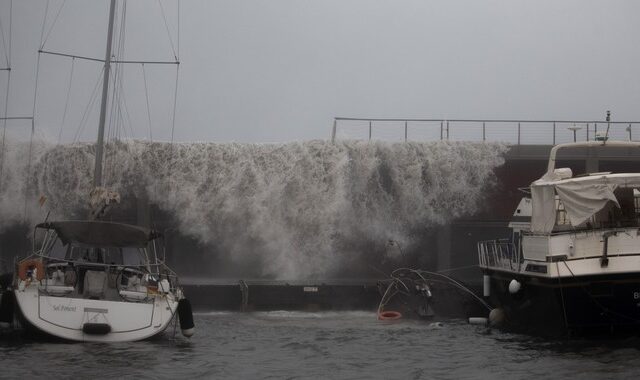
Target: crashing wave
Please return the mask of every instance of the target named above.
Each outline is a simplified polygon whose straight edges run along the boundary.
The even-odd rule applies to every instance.
[[[404,247],[411,247],[414,240],[411,231],[445,223],[457,217],[472,214],[478,210],[487,188],[493,185],[493,170],[504,162],[503,155],[507,147],[501,144],[452,142],[402,143],[352,141],[330,142],[318,140],[277,144],[202,143],[159,143],[132,141],[109,143],[106,149],[105,170],[105,186],[120,193],[123,199],[146,199],[171,215],[179,232],[192,237],[238,262],[257,260],[261,263],[263,274],[283,278],[306,278],[335,272],[352,256],[361,256],[365,247],[396,240]],[[50,219],[79,217],[87,213],[93,163],[93,146],[89,144],[51,145],[38,141],[33,150],[30,176],[26,179],[28,144],[8,142],[0,193],[0,230],[25,218],[31,223],[40,222],[47,211],[51,213]],[[47,200],[44,208],[40,208],[37,201],[44,195]]]

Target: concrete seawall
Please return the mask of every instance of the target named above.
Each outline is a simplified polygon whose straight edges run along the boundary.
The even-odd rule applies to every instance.
[[[183,279],[187,293],[199,309],[211,308],[228,310],[317,309],[374,309],[380,297],[378,283],[390,269],[402,264],[432,270],[439,270],[463,281],[473,287],[480,286],[481,274],[477,267],[477,241],[508,237],[510,233],[507,227],[516,206],[524,194],[517,189],[526,187],[545,172],[551,145],[521,145],[512,147],[505,155],[505,164],[495,169],[495,185],[485,196],[479,212],[459,218],[448,225],[422,230],[423,244],[409,254],[411,262],[369,262],[367,267],[358,271],[344,268],[341,277],[352,276],[346,280],[330,279],[323,281],[311,281],[295,282],[261,280],[247,281],[249,291],[244,294],[238,279],[252,278],[234,266],[233,262],[222,260],[194,238],[174,233],[168,237],[168,263],[180,273],[203,276],[210,272],[211,276],[206,280]],[[559,156],[558,167],[571,167],[575,175],[587,172],[610,171],[619,172],[640,171],[640,154],[633,150],[611,151],[604,149],[599,151],[591,150],[575,150]],[[17,225],[0,234],[0,256],[3,260],[0,270],[11,271],[13,256],[26,254],[31,248],[29,241],[32,233],[30,225]],[[174,222],[170,216],[139,198],[135,203],[137,212],[125,221],[134,223],[153,224],[170,229]],[[238,280],[215,281],[222,273],[224,277]]]

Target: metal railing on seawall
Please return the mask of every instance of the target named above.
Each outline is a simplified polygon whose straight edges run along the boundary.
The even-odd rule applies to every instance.
[[[528,120],[506,119],[423,119],[401,118],[366,118],[334,117],[331,137],[332,143],[338,139],[414,141],[434,141],[438,140],[461,141],[485,141],[504,142],[519,145],[552,145],[575,141],[591,141],[602,138],[606,135],[610,140],[640,140],[640,121],[572,120]]]

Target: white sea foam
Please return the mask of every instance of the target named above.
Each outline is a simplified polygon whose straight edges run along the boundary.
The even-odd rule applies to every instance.
[[[339,269],[347,256],[360,255],[367,246],[386,243],[389,238],[408,248],[413,242],[410,231],[448,222],[453,218],[477,211],[485,189],[493,183],[493,169],[502,164],[506,146],[497,144],[446,142],[424,143],[402,143],[343,141],[334,144],[326,141],[310,141],[278,144],[158,143],[127,141],[108,144],[106,156],[105,185],[121,193],[124,199],[137,197],[147,199],[172,215],[180,233],[197,238],[202,244],[216,246],[215,251],[240,261],[260,260],[264,274],[278,278],[294,279],[325,275]],[[31,175],[26,182],[28,144],[8,141],[0,193],[0,229],[24,219],[26,194],[26,219],[31,223],[42,220],[45,211],[38,208],[37,200],[42,194],[47,196],[46,210],[51,210],[51,218],[77,217],[85,213],[93,167],[93,147],[88,144],[53,146],[40,141],[34,145]]]

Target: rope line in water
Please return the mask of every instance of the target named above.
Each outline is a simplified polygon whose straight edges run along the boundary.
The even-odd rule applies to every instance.
[[[442,277],[451,282],[451,284],[466,292],[478,301],[489,310],[492,310],[492,307],[485,301],[479,297],[469,289],[461,283],[449,276],[445,275],[441,273],[428,271],[424,270],[415,270],[408,268],[400,268],[395,271],[402,270],[406,270],[417,273],[422,279],[426,281],[426,279],[421,275],[424,273],[431,275]]]
[[[568,328],[568,322],[566,310],[565,303],[563,288],[561,282],[561,278],[559,270],[559,265],[557,261],[556,262],[556,269],[558,273],[558,281],[560,286],[560,290],[562,307],[563,314],[565,325],[565,329]]]
[[[444,273],[456,271],[465,269],[478,268],[478,264],[473,264],[475,265],[469,265],[465,266],[455,267],[439,270],[438,269],[437,273]]]
[[[453,286],[472,296],[476,300],[482,304],[487,310],[491,311],[492,307],[485,301],[476,295],[475,293],[459,282],[451,277],[441,273],[423,270],[419,270],[408,268],[398,268],[391,273],[390,277],[392,281],[387,287],[378,306],[377,314],[379,318],[384,308],[396,294],[402,294],[410,296],[411,292],[409,288],[405,283],[405,280],[412,280],[409,278],[401,278],[398,274],[402,272],[406,272],[417,276],[426,283],[430,281],[433,281],[447,285]],[[432,279],[428,280],[424,275],[440,277],[446,281]],[[406,292],[399,289],[400,285],[406,290]]]

